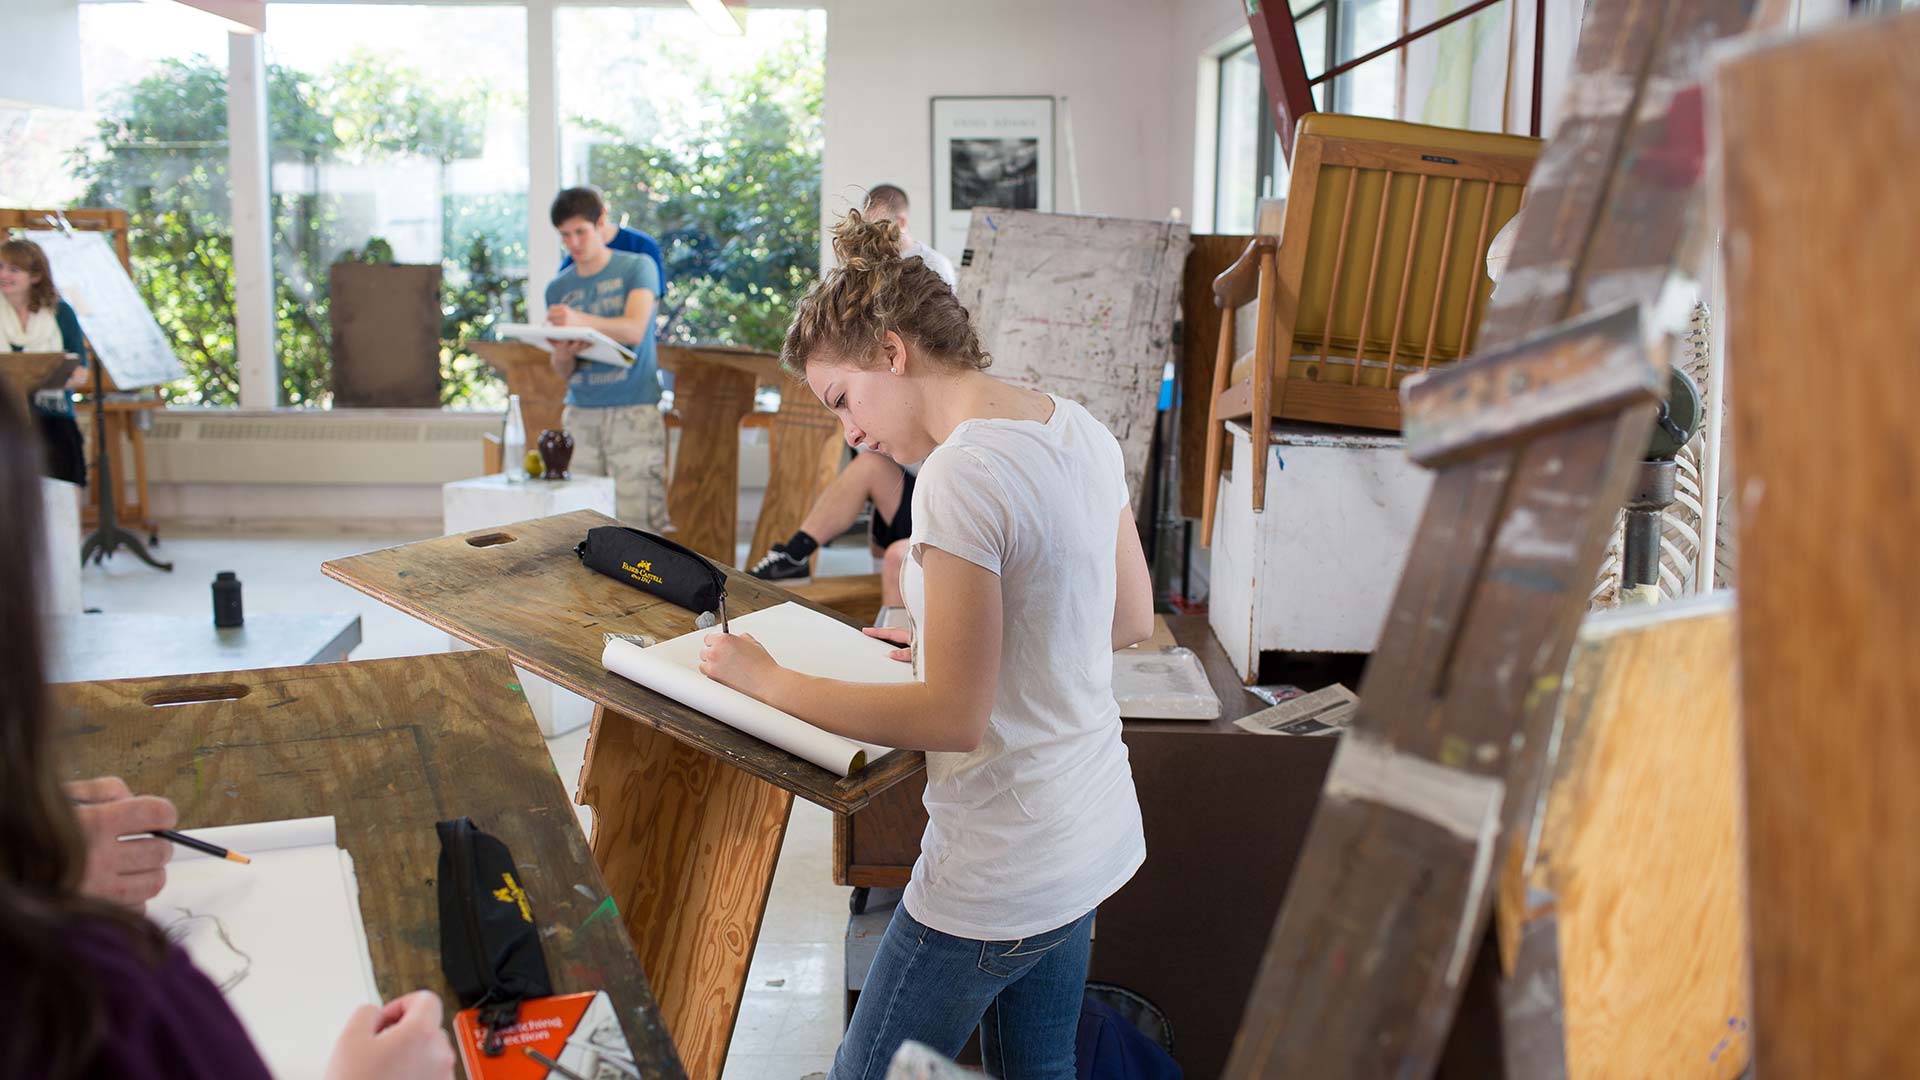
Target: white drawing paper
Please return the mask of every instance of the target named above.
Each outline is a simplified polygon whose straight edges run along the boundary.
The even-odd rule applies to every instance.
[[[891,749],[833,734],[705,677],[698,669],[700,647],[707,636],[720,630],[702,629],[645,649],[620,639],[609,640],[603,652],[603,667],[845,777]],[[915,681],[911,665],[890,658],[894,646],[818,612],[790,602],[731,619],[731,632],[752,635],[781,666],[810,675],[852,682],[899,684]]]
[[[500,336],[521,341],[551,353],[550,340],[589,341],[591,346],[579,354],[578,358],[624,368],[632,366],[633,353],[628,347],[617,342],[598,330],[586,327],[568,327],[505,322],[495,324],[494,328]]]
[[[351,857],[337,846],[333,816],[193,830],[194,837],[246,854],[254,861],[245,866],[180,847],[169,866],[166,887],[147,905],[147,913],[221,989],[276,1079],[320,1078],[339,1033],[355,1007],[379,1002]]]
[[[77,230],[71,234],[51,230],[32,232],[31,238],[47,255],[56,288],[73,309],[88,342],[120,389],[129,390],[167,383],[185,376],[185,371],[172,348],[170,340],[158,324],[105,234]]]

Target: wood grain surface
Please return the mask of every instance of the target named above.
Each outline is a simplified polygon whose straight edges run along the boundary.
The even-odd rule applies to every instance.
[[[435,822],[466,815],[513,850],[536,917],[557,993],[606,989],[617,1006],[629,1043],[647,1076],[684,1077],[641,965],[609,903],[610,897],[504,652],[484,651],[240,672],[62,685],[54,688],[61,728],[58,748],[65,777],[120,775],[134,790],[162,795],[177,804],[183,829],[332,814],[339,844],[352,856],[361,885],[360,901],[380,993],[388,998],[425,986],[453,1000],[440,968]]]
[[[819,401],[803,382],[782,376],[780,409],[774,416],[769,435],[769,477],[745,565],[751,567],[776,543],[785,541],[797,530],[817,499],[841,469],[845,454],[844,433],[839,419]],[[817,550],[812,563],[818,566]]]
[[[1739,801],[1739,741],[1732,595],[1721,593],[1648,609],[1631,609],[1595,616],[1583,627],[1568,669],[1559,732],[1564,751],[1554,763],[1535,844],[1519,846],[1501,895],[1532,898],[1501,907],[1501,932],[1509,942],[1544,915],[1556,923],[1566,1074],[1570,1078],[1685,1076],[1729,1080],[1742,1074],[1750,1060],[1749,968]]]
[[[1733,426],[1739,483],[1740,647],[1753,937],[1755,1071],[1770,1078],[1920,1077],[1920,792],[1920,620],[1914,615],[1920,572],[1911,544],[1920,523],[1920,450],[1913,419],[1920,393],[1920,309],[1911,296],[1920,274],[1920,203],[1913,184],[1920,148],[1913,103],[1920,98],[1920,12],[1868,19],[1726,61],[1715,88],[1727,264],[1728,356],[1738,356]]]
[[[1231,267],[1254,239],[1246,235],[1212,234],[1194,236],[1185,262],[1181,299],[1181,337],[1179,423],[1179,514],[1186,518],[1202,518],[1206,491],[1205,463],[1209,408],[1216,356],[1222,335],[1222,312],[1214,303],[1214,279]]]
[[[1531,823],[1561,676],[1607,534],[1645,444],[1653,412],[1650,402],[1539,434],[1523,445],[1452,464],[1438,474],[1394,602],[1264,962],[1226,1076],[1427,1076],[1438,1058],[1491,906],[1492,876],[1508,837],[1525,835]],[[1743,0],[1598,0],[1585,15],[1564,123],[1539,161],[1509,269],[1488,307],[1480,346],[1490,350],[1519,343],[1568,318],[1623,299],[1652,304],[1697,213],[1704,155],[1697,90],[1709,44],[1746,27],[1751,6]]]
[[[752,373],[734,367],[704,362],[698,349],[662,345],[658,351],[661,369],[674,372],[674,412],[679,421],[681,433],[668,490],[667,508],[676,541],[721,564],[733,565],[737,528],[741,421],[752,412],[756,378]]]
[[[628,718],[655,728],[774,785],[833,810],[847,812],[860,808],[876,793],[923,768],[923,754],[896,750],[846,779],[645,688],[606,672],[600,662],[606,632],[641,633],[663,640],[694,631],[694,613],[585,568],[572,550],[592,527],[617,523],[590,510],[434,539],[324,563],[322,572],[475,645],[507,648],[515,663]],[[773,585],[728,570],[729,613],[736,616],[791,600],[824,610]]]
[[[517,341],[469,341],[463,346],[483,359],[500,373],[507,383],[509,393],[519,395],[528,448],[534,448],[543,430],[563,428],[564,401],[568,381],[553,371],[548,353],[540,348]]]
[[[723,1070],[794,796],[651,728],[600,707],[581,772],[579,801],[595,809],[592,847],[655,991],[663,1018],[691,1079],[718,1080]]]

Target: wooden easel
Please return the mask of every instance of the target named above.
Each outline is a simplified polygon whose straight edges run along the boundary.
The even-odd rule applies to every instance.
[[[1920,312],[1911,297],[1914,240],[1920,216],[1910,179],[1920,160],[1920,138],[1910,114],[1919,87],[1920,11],[1862,18],[1724,59],[1714,86],[1717,181],[1727,241],[1728,352],[1738,358],[1733,429],[1741,495],[1739,646],[1750,889],[1756,1073],[1767,1078],[1920,1076],[1920,992],[1911,976],[1920,955],[1920,789],[1911,780],[1920,766],[1920,624],[1913,613],[1920,577],[1909,539],[1920,526],[1920,448],[1912,438],[1913,410],[1920,393]],[[1815,588],[1794,580],[1811,567],[1820,578]]]
[[[1406,393],[1409,454],[1439,473],[1362,693],[1362,706],[1340,747],[1229,1062],[1228,1077],[1424,1077],[1435,1067],[1493,904],[1492,879],[1510,837],[1525,835],[1533,819],[1561,677],[1603,546],[1645,441],[1665,379],[1664,359],[1646,356],[1639,310],[1654,301],[1697,209],[1705,155],[1698,90],[1706,44],[1746,29],[1752,6],[1743,0],[1597,0],[1587,10],[1565,121],[1542,157],[1508,271],[1489,308],[1481,340],[1488,353],[1410,386]],[[1553,1076],[1565,1062],[1557,1055],[1516,1075]],[[1617,304],[1593,314],[1596,296]]]
[[[572,550],[589,529],[612,519],[585,511],[417,543],[323,564],[323,573],[478,646],[505,648],[514,663],[597,703],[577,798],[595,811],[592,847],[691,1078],[717,1080],[723,1067],[794,796],[846,814],[862,809],[878,793],[923,769],[923,754],[896,750],[845,779],[606,671],[600,664],[605,632],[643,633],[663,640],[695,630],[693,613],[586,569]],[[729,570],[728,604],[736,616],[798,598],[770,584]]]
[[[111,456],[110,470],[118,479],[112,491],[114,516],[121,526],[146,534],[150,543],[157,538],[150,516],[149,490],[144,433],[138,421],[140,413],[164,407],[166,403],[160,399],[118,400],[109,398],[101,402],[106,445]],[[75,230],[110,233],[117,255],[131,278],[132,272],[128,235],[129,217],[125,210],[98,208],[78,208],[65,210],[27,209],[0,209],[0,236],[10,229],[50,231],[59,229],[61,217]],[[83,512],[83,526],[91,527],[98,523],[101,491],[99,470],[89,477],[90,501]],[[99,373],[109,396],[119,389],[103,366]],[[130,464],[135,491],[129,499],[125,484]]]
[[[69,778],[119,774],[137,791],[169,797],[179,809],[183,828],[228,825],[327,814],[335,817],[339,843],[353,858],[378,990],[387,999],[424,987],[439,991],[451,1011],[458,1006],[442,971],[434,871],[439,855],[434,822],[464,816],[509,845],[542,933],[541,942],[556,993],[606,990],[643,1076],[685,1078],[641,964],[611,908],[614,901],[593,863],[506,656],[495,650],[246,671],[65,684],[54,688],[63,731],[59,752]]]

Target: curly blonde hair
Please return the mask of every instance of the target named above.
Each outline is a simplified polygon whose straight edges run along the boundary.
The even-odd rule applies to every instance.
[[[833,228],[833,249],[839,261],[800,301],[782,347],[781,362],[788,371],[800,377],[809,361],[832,358],[866,369],[881,365],[880,348],[885,332],[892,331],[912,342],[938,365],[955,369],[985,370],[992,360],[982,348],[969,315],[943,279],[917,256],[904,258],[899,254],[901,233],[895,221],[851,210]]]

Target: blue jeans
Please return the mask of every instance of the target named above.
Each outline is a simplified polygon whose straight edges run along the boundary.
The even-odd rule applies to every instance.
[[[1074,1080],[1074,1047],[1087,973],[1093,912],[1061,927],[1014,941],[982,941],[948,935],[918,923],[902,905],[896,908],[865,982],[848,1031],[836,1054],[828,1080],[882,1080],[900,1043],[912,1038],[952,1059],[977,1025],[980,1030],[983,1060],[990,1075],[1008,1080]]]

